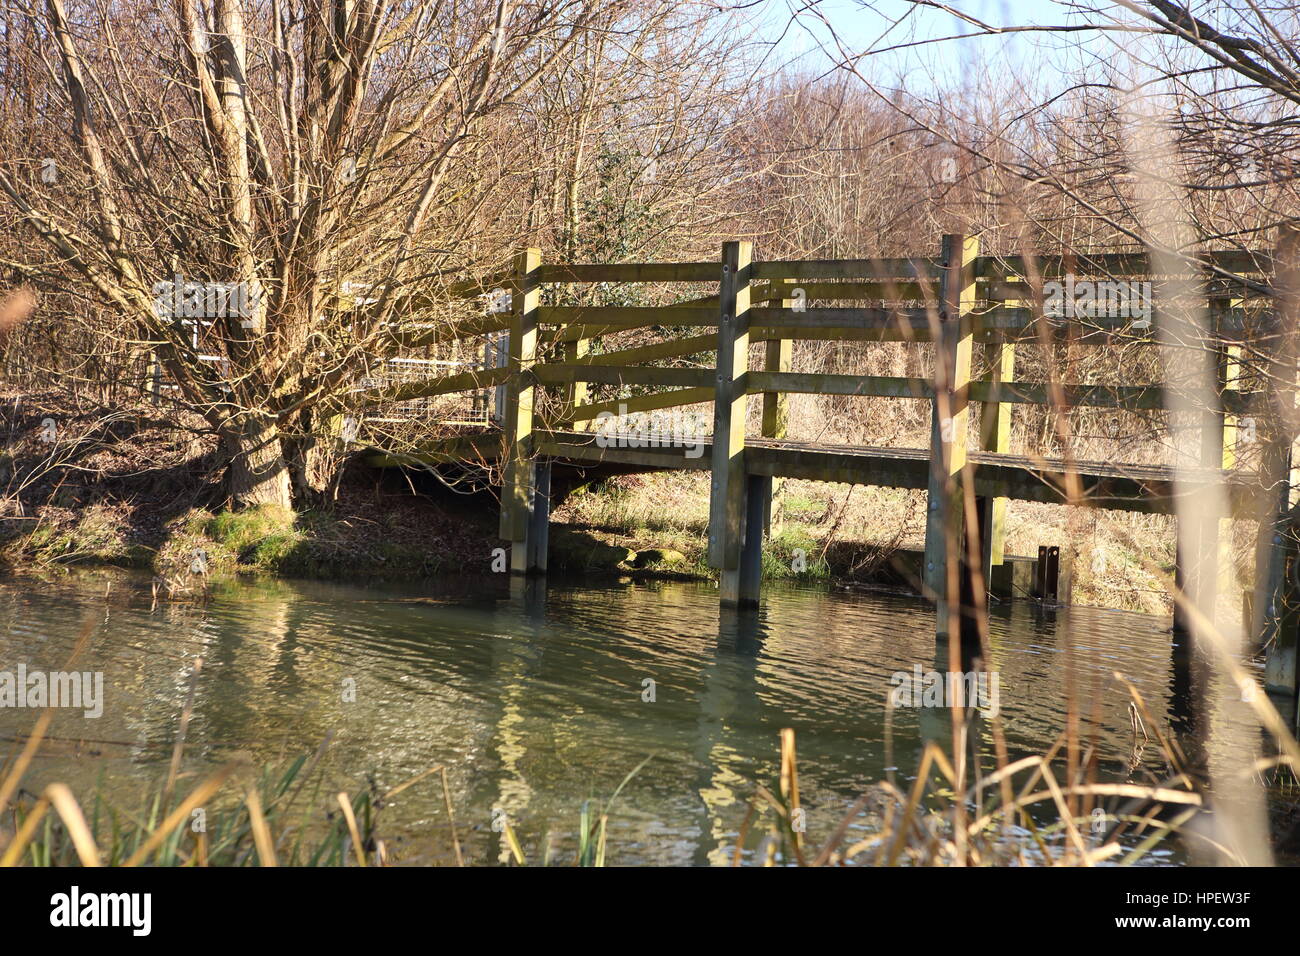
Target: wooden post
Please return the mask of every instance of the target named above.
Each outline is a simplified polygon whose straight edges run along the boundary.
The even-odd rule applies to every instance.
[[[967,460],[968,402],[972,347],[970,312],[975,298],[974,262],[979,250],[978,238],[949,233],[943,237],[939,324],[935,360],[935,397],[933,406],[923,578],[926,591],[936,603],[936,633],[941,638],[956,634],[959,623],[960,566],[965,524],[962,473]]]
[[[534,462],[533,473],[533,489],[532,510],[527,541],[528,554],[525,569],[528,574],[545,574],[548,569],[549,525],[552,472],[552,463],[550,459],[539,459]]]
[[[728,240],[722,247],[718,352],[715,383],[713,445],[708,556],[710,565],[721,572],[721,599],[724,604],[739,604],[741,594],[739,570],[745,518],[746,478],[744,452],[747,405],[746,382],[748,367],[750,288],[752,243]]]
[[[1266,428],[1257,427],[1258,440],[1262,441],[1259,475],[1263,493],[1257,542],[1254,606],[1255,634],[1260,647],[1272,640],[1265,681],[1271,689],[1295,695],[1298,590],[1293,568],[1295,547],[1294,528],[1290,520],[1291,454],[1296,425],[1295,392],[1297,349],[1297,329],[1300,324],[1300,229],[1293,223],[1280,228],[1276,253],[1273,308],[1266,389],[1272,398]]]
[[[537,319],[539,302],[541,251],[531,247],[517,255],[515,266],[515,288],[512,301],[508,364],[511,374],[507,384],[504,435],[505,443],[505,470],[501,504],[500,537],[512,543],[511,573],[526,573],[530,559],[528,544],[534,491],[534,472],[532,454],[535,390],[531,375],[536,356],[538,333]]]
[[[739,589],[735,602],[740,606],[757,606],[761,589],[763,530],[763,520],[771,511],[771,500],[773,480],[771,476],[749,475],[746,482],[745,524],[739,573]]]
[[[787,436],[789,409],[789,397],[787,393],[777,392],[763,392],[762,438],[783,439]],[[791,370],[793,341],[786,339],[767,340],[765,347],[765,370],[771,372],[787,372]],[[779,509],[778,503],[783,479],[775,479],[768,495],[768,505],[763,522],[764,535],[770,534],[775,522],[779,524],[776,516]],[[796,301],[803,302],[805,298],[801,297],[797,300],[788,298],[780,300],[780,308],[791,309]],[[786,284],[796,282],[787,278]]]
[[[1008,501],[1005,496],[977,498],[977,508],[981,521],[981,547],[987,582],[993,566],[1002,565],[1004,557],[1005,519]],[[1011,419],[1012,404],[1005,402],[984,402],[981,406],[980,425],[982,450],[1002,454],[1010,453]],[[992,357],[990,380],[995,386],[1014,381],[1015,343],[997,343],[989,347]]]
[[[586,404],[588,397],[588,384],[583,381],[575,381],[564,386],[560,422],[563,426],[573,428],[580,427],[573,419],[573,409]],[[564,342],[562,349],[562,362],[571,363],[590,354],[591,339],[582,338],[576,340]]]

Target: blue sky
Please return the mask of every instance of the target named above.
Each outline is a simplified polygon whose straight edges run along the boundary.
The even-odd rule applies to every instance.
[[[855,52],[874,51],[862,68],[878,78],[902,77],[910,88],[925,83],[931,75],[953,77],[972,58],[1013,68],[1040,68],[1074,57],[1064,48],[1085,42],[1103,54],[1112,47],[1094,34],[1071,34],[1067,40],[1034,33],[933,43],[902,49],[886,49],[917,41],[977,32],[976,28],[943,11],[914,5],[904,0],[764,0],[747,11],[757,24],[759,35],[776,43],[774,54],[779,62],[790,62],[810,72],[822,72],[833,63],[819,48],[819,41],[829,43],[826,25],[809,8],[813,8],[829,22],[846,47]],[[1052,0],[949,0],[949,5],[990,24],[1004,26],[1072,23],[1067,10]],[[902,21],[892,28],[890,21]]]

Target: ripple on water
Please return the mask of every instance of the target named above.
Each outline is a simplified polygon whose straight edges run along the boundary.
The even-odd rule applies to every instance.
[[[188,686],[188,659],[200,653],[205,660],[186,752],[192,770],[244,749],[263,761],[315,751],[327,734],[336,740],[333,770],[348,787],[362,786],[370,775],[385,789],[438,764],[448,767],[456,813],[473,859],[490,862],[502,852],[490,825],[493,810],[505,810],[532,851],[548,839],[570,854],[581,801],[607,798],[644,757],[654,756],[622,793],[612,816],[611,856],[626,862],[724,862],[756,782],[770,783],[778,770],[778,731],[796,727],[803,799],[813,840],[833,829],[845,807],[893,764],[910,769],[927,736],[944,737],[946,720],[902,707],[885,718],[892,674],[936,667],[931,610],[918,600],[881,593],[836,593],[807,588],[771,586],[758,613],[719,615],[715,587],[677,582],[585,586],[553,581],[544,599],[511,595],[504,582],[407,587],[369,587],[314,583],[256,582],[220,587],[205,601],[151,603],[147,579],[118,579],[106,597],[103,578],[79,575],[54,585],[7,582],[0,586],[0,667],[59,668],[88,618],[96,629],[83,668],[104,671],[108,700],[97,722],[59,713],[48,755],[32,769],[33,782],[61,779],[88,789],[100,774],[123,801],[162,774]],[[1069,692],[1095,714],[1103,767],[1117,773],[1131,754],[1127,696],[1113,671],[1133,682],[1154,714],[1171,708],[1168,621],[1077,607],[1048,615],[1014,604],[991,618],[990,638],[1011,756],[1042,752],[1064,730]],[[385,813],[389,830],[408,834],[411,856],[441,854],[446,835],[427,836],[430,821],[445,821],[440,788],[423,784],[404,792]],[[0,710],[0,735],[10,738],[31,728],[31,712]],[[97,740],[98,757],[76,756],[75,740]]]

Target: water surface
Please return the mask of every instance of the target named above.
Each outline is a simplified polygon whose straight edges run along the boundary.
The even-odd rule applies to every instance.
[[[493,813],[507,815],[531,859],[572,860],[581,801],[607,799],[631,770],[650,756],[612,808],[609,858],[619,864],[716,864],[728,862],[756,781],[772,786],[779,768],[779,730],[796,728],[801,791],[810,843],[821,842],[857,796],[890,773],[901,787],[910,784],[924,738],[950,743],[947,712],[886,707],[893,674],[936,664],[931,608],[906,596],[770,585],[759,613],[719,613],[716,587],[692,583],[449,581],[399,587],[256,580],[220,586],[205,598],[153,599],[147,578],[81,574],[49,584],[12,580],[0,583],[0,669],[59,669],[84,625],[95,622],[89,652],[78,669],[104,672],[106,701],[99,720],[60,710],[43,754],[28,776],[28,790],[62,779],[80,793],[98,783],[125,806],[166,771],[195,656],[204,658],[186,750],[187,780],[241,751],[262,763],[313,752],[331,736],[330,771],[339,787],[388,789],[436,765],[446,765],[461,840],[469,863],[505,860],[503,837],[492,829]],[[991,638],[1010,756],[1040,753],[1065,729],[1067,693],[1074,693],[1095,716],[1102,777],[1143,782],[1165,778],[1165,763],[1154,744],[1135,754],[1127,690],[1111,675],[1118,670],[1137,687],[1154,715],[1177,726],[1186,707],[1174,690],[1169,620],[1084,607],[1049,613],[1019,603],[994,613]],[[431,778],[401,793],[383,813],[381,830],[404,863],[447,863],[451,849],[440,783]],[[0,708],[0,740],[13,741],[31,728],[36,712]],[[994,765],[987,725],[979,743],[986,769]],[[1173,845],[1155,852],[1150,861],[1177,861],[1181,850]]]

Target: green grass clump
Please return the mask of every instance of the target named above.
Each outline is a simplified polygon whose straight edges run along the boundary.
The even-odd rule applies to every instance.
[[[84,811],[84,820],[100,864],[111,866],[142,863],[155,866],[342,866],[358,863],[355,834],[369,863],[379,862],[383,851],[375,836],[376,808],[371,792],[364,790],[348,798],[352,819],[337,811],[343,807],[324,787],[324,775],[314,761],[301,757],[284,766],[264,768],[251,780],[246,773],[230,775],[227,767],[213,776],[228,780],[225,800],[218,796],[198,808],[189,808],[163,782],[146,795],[143,808],[135,812],[115,805],[97,791]],[[41,799],[22,801],[12,809],[17,833],[31,832],[6,846],[4,864],[40,867],[74,867],[85,863],[58,806],[51,806],[49,790]],[[242,800],[228,789],[242,777],[247,781]],[[259,831],[268,838],[259,844]]]
[[[286,543],[295,540],[298,536],[295,526],[296,518],[292,511],[277,505],[262,505],[239,511],[224,511],[211,518],[203,530],[212,540],[236,553],[242,561],[249,561],[264,545],[267,558],[284,553]],[[270,541],[277,542],[268,546]]]
[[[763,552],[763,577],[769,579],[824,580],[830,577],[830,568],[815,537],[806,526],[789,521],[767,539]]]
[[[75,563],[126,566],[136,566],[147,562],[147,551],[129,543],[120,517],[108,506],[95,505],[87,509],[72,523],[40,522],[29,534],[13,536],[7,543],[7,550],[38,565],[69,564]]]

